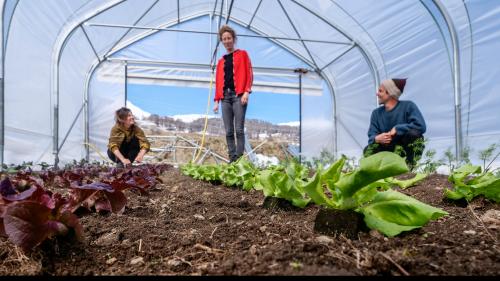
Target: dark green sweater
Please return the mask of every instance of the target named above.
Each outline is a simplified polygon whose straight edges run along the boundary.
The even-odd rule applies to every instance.
[[[381,133],[388,132],[395,126],[398,136],[404,135],[411,129],[419,130],[423,134],[426,130],[426,125],[423,117],[416,104],[411,101],[399,101],[393,109],[389,111],[386,111],[384,106],[379,107],[372,112],[368,134],[369,139],[368,143],[371,144],[375,142],[375,136]]]

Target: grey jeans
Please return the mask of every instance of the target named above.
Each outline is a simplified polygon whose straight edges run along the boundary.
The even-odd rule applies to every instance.
[[[226,132],[226,138],[228,149],[228,154],[230,158],[230,162],[233,162],[243,155],[245,142],[244,133],[245,113],[246,115],[247,104],[243,105],[241,103],[241,95],[237,96],[234,91],[225,91],[222,101],[222,116]],[[236,144],[235,141],[235,132],[236,134]]]

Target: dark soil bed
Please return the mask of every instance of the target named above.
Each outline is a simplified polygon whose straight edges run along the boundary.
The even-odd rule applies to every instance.
[[[475,199],[469,206],[443,200],[443,188],[450,187],[445,175],[432,175],[417,186],[401,191],[431,205],[442,208],[451,214],[421,228],[393,238],[387,238],[375,231],[360,233],[357,239],[348,239],[343,236],[326,236],[313,231],[314,221],[319,208],[313,204],[304,209],[269,209],[263,207],[264,195],[256,191],[248,192],[194,180],[181,174],[179,170],[171,168],[162,177],[164,183],[159,185],[145,197],[131,192],[127,192],[128,202],[124,214],[83,214],[80,221],[84,227],[85,240],[81,243],[62,238],[45,242],[33,252],[25,254],[4,238],[0,239],[0,274],[7,275],[233,275],[500,275],[500,262],[498,213],[500,206],[481,198]]]

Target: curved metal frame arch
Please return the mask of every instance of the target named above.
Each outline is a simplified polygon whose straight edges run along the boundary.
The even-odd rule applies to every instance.
[[[455,146],[456,160],[461,161],[463,149],[462,144],[462,132],[461,109],[461,90],[460,59],[458,38],[456,30],[452,20],[446,9],[442,3],[438,0],[432,0],[442,15],[446,22],[451,37],[453,50],[453,73],[455,104]]]
[[[342,29],[325,18],[315,12],[309,8],[300,3],[295,0],[290,0],[301,7],[305,10],[317,17],[327,24],[341,33],[346,37],[352,39],[351,40],[356,43],[356,45],[360,50],[368,64],[370,68],[375,79],[374,84],[375,84],[374,89],[378,88],[380,81],[379,75],[377,69],[373,60],[368,54],[369,54],[363,47],[363,46],[356,41],[352,40],[354,37],[349,35]]]
[[[17,7],[19,3],[19,0],[17,0],[14,6],[11,17],[9,19],[9,24],[4,37],[4,25],[3,21],[5,18],[5,9],[7,1],[3,1],[2,6],[1,17],[2,23],[0,32],[1,54],[1,69],[2,71],[0,79],[0,170],[3,171],[4,160],[5,140],[5,96],[4,91],[5,87],[5,55],[7,52],[7,44],[9,36],[10,29],[11,23],[15,13]]]
[[[381,57],[382,61],[382,66],[384,77],[388,76],[387,75],[387,71],[386,69],[385,60],[383,54],[379,46],[368,31],[348,12],[334,0],[330,0],[332,3],[340,9],[354,21],[367,35],[374,44],[377,50]]]
[[[469,24],[470,42],[471,42],[470,49],[470,57],[471,59],[469,77],[468,99],[467,117],[466,136],[466,138],[468,138],[469,134],[470,108],[471,103],[472,87],[473,64],[474,48],[474,36],[472,28],[472,24],[469,11],[465,2],[465,0],[463,0],[463,3],[466,13]]]
[[[111,0],[91,11],[85,12],[87,13],[80,15],[77,11],[62,28],[55,41],[54,48],[52,54],[52,84],[51,82],[52,93],[54,100],[54,113],[53,143],[54,167],[57,168],[59,160],[59,65],[62,52],[67,42],[71,35],[81,24],[81,23],[102,13],[126,0]]]
[[[281,42],[275,39],[267,39],[283,48],[301,60],[312,68],[315,69],[318,74],[327,84],[328,88],[332,95],[334,110],[334,123],[337,127],[336,99],[334,87],[329,79],[324,75],[323,70],[317,71],[319,70],[314,63],[310,61],[294,50],[288,47]],[[197,18],[208,15],[212,15],[212,12],[202,12],[192,15],[186,17],[182,20],[177,20],[158,25],[164,27],[171,26]],[[105,55],[106,58],[132,44],[152,35],[162,30],[153,30],[145,32],[150,34],[148,34],[140,37],[132,40],[126,44],[121,46]],[[87,80],[85,88],[87,107],[88,105],[88,91],[90,80],[94,72],[100,63],[96,61],[89,71],[90,73]],[[246,27],[246,23],[232,17],[232,21],[258,34],[265,36],[269,36],[269,35],[254,27]],[[334,130],[334,148],[333,146],[334,153],[337,153],[337,130]],[[216,13],[214,15],[222,16],[220,14]],[[87,147],[87,158],[89,153]],[[88,132],[86,132],[85,136],[88,136]],[[89,112],[86,108],[85,113]],[[86,122],[88,125],[88,121],[86,118]],[[88,137],[85,141],[88,142]]]
[[[58,36],[58,40],[56,40],[56,46],[53,52],[53,61],[56,61],[53,65],[53,94],[56,99],[56,103],[54,107],[54,143],[55,165],[57,168],[59,150],[57,145],[58,143],[58,107],[59,89],[58,85],[59,75],[59,64],[61,55],[67,40],[75,29],[83,22],[123,2],[125,0],[115,0],[114,2],[110,2],[96,9],[89,15],[82,16],[87,18],[77,23],[72,23],[77,20],[67,23]],[[454,48],[454,82],[455,90],[456,132],[456,140],[457,158],[461,151],[461,116],[460,85],[458,44],[458,40],[454,26],[449,15],[446,10],[438,0],[433,0],[436,5],[446,20],[449,30],[452,35],[452,39]],[[379,83],[379,75],[374,62],[363,47],[356,43],[370,68],[375,79],[376,88]],[[353,38],[347,35],[340,28],[315,12],[294,0],[290,0],[322,20],[333,28],[344,34],[348,38]],[[292,49],[288,48],[283,44],[275,40],[269,39],[290,52],[309,65],[312,66],[310,62]],[[333,97],[334,105],[334,111],[336,114],[336,105],[334,89],[329,80],[319,71],[318,73],[328,84]],[[254,28],[248,28],[258,33],[265,34]],[[183,22],[178,17],[177,23]],[[335,153],[337,140],[335,136]],[[121,47],[124,48],[131,44],[131,43]],[[336,127],[337,122],[334,120]],[[93,67],[92,74],[95,69]],[[245,26],[245,24],[240,25]]]
[[[379,75],[377,69],[373,60],[364,48],[353,40],[352,39],[353,37],[349,35],[344,31],[324,18],[308,8],[297,2],[292,0],[292,1],[298,5],[323,21],[341,33],[346,37],[350,39],[353,44],[348,50],[333,60],[330,64],[342,56],[354,47],[358,47],[361,53],[369,66],[374,78],[374,88],[377,88],[380,81]],[[334,88],[330,80],[323,73],[323,69],[319,69],[315,61],[311,62],[306,58],[299,54],[297,52],[276,40],[268,38],[276,44],[287,50],[313,68],[327,83],[333,99],[334,121],[335,130],[334,131],[334,153],[337,154],[337,140],[338,136],[337,131],[338,123],[336,101]],[[240,21],[232,17],[233,21],[259,34],[268,36],[267,34]],[[130,45],[131,44],[140,40],[147,36],[141,36],[141,37],[119,48],[108,53],[106,56],[107,57]],[[222,16],[224,15],[213,12],[210,14]],[[159,32],[158,30],[154,31],[147,31],[153,33]],[[310,53],[309,49],[304,45],[307,52]],[[177,23],[184,22],[179,20],[178,19]],[[385,65],[381,68],[385,70]],[[380,54],[383,60],[383,57],[381,53]],[[204,15],[207,13],[201,13]],[[159,26],[165,26],[164,24]],[[283,9],[286,9],[282,6]],[[255,13],[252,18],[255,16]]]
[[[85,95],[84,102],[86,106],[84,111],[85,115],[86,128],[85,137],[85,142],[89,143],[88,142],[89,133],[88,126],[89,121],[88,118],[88,108],[89,84],[92,77],[97,67],[103,62],[96,59],[90,68],[86,79],[85,90]],[[195,14],[187,16],[183,19],[176,19],[166,23],[159,25],[163,27],[168,27],[177,25],[177,24],[191,20],[208,15],[211,16],[213,12],[210,11],[206,12],[202,12]],[[106,58],[117,52],[139,41],[152,35],[162,30],[154,30],[145,32],[145,33],[149,33],[136,39],[132,40],[125,45],[123,45],[105,55]],[[293,50],[285,46],[280,42],[275,40],[269,39],[278,45],[282,47],[288,51],[308,65],[312,68],[314,68],[314,65],[301,55],[297,53]],[[332,92],[333,97],[335,97],[332,86],[330,85],[330,81],[324,77],[322,73],[318,73],[327,83],[329,87]],[[263,32],[254,28],[248,28],[251,30],[259,34],[264,35],[268,35]],[[240,21],[236,20],[233,18],[232,20],[242,26],[246,26]],[[89,160],[89,150],[87,146],[86,150],[87,156],[87,160]]]

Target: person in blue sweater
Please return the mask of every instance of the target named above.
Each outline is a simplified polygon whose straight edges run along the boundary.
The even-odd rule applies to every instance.
[[[377,93],[379,104],[383,105],[373,110],[370,121],[370,126],[368,132],[368,145],[363,151],[365,157],[381,151],[392,151],[406,158],[406,162],[411,170],[414,168],[424,149],[424,142],[423,135],[426,130],[426,126],[425,121],[415,102],[399,100],[406,84],[406,79],[399,79],[395,78],[382,81]]]

